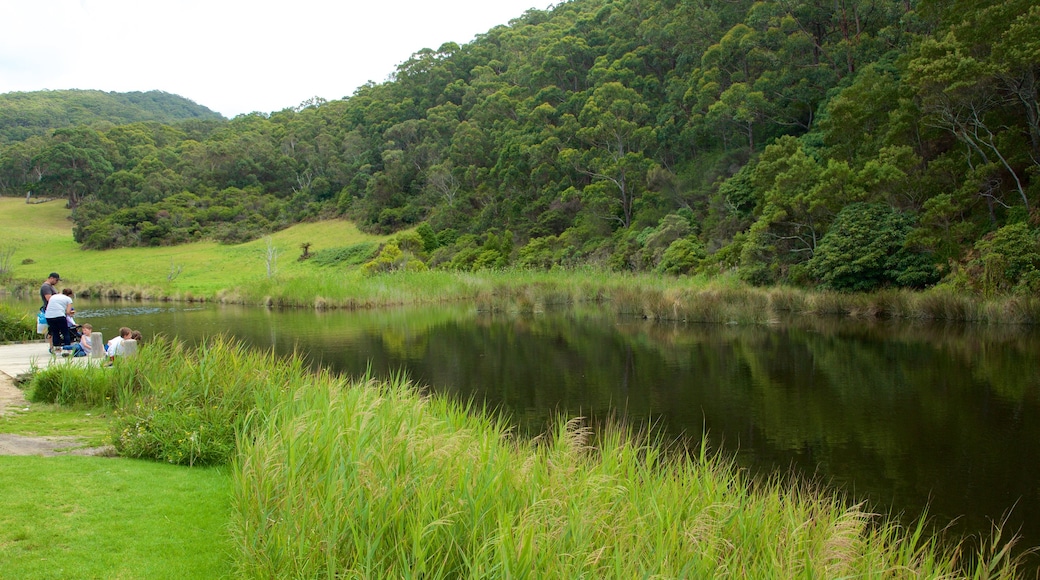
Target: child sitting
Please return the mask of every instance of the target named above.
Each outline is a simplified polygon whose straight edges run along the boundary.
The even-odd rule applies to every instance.
[[[91,342],[92,326],[88,323],[81,325],[80,329],[82,333],[79,342],[75,343],[70,347],[74,357],[90,356],[91,352]]]
[[[122,345],[122,341],[130,339],[132,331],[129,327],[121,327],[119,330],[119,336],[112,338],[106,345],[106,353],[110,360],[114,360],[114,357],[123,354]]]

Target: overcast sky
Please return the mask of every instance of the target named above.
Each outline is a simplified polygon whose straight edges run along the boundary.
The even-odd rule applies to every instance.
[[[548,0],[203,0],[0,0],[0,92],[71,89],[93,89],[118,92],[160,90],[183,96],[228,117],[255,111],[267,113],[294,106],[314,96],[332,100],[348,96],[367,81],[381,82],[416,50],[438,47],[445,42],[467,43],[477,35],[519,16],[530,8],[547,9]]]

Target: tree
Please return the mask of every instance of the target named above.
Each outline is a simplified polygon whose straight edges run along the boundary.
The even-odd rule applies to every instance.
[[[870,291],[887,285],[918,287],[937,281],[938,275],[926,255],[914,251],[907,247],[906,240],[913,226],[913,218],[881,203],[854,203],[843,208],[836,218],[833,225],[821,241],[816,252],[807,265],[808,273],[827,287],[845,291]]]
[[[649,119],[650,111],[637,92],[615,81],[597,87],[582,109],[579,118],[582,128],[577,131],[577,137],[591,147],[583,156],[573,149],[561,152],[561,160],[572,162],[577,170],[591,177],[597,184],[586,186],[586,193],[592,203],[605,202],[608,212],[601,213],[600,217],[617,222],[620,227],[628,228],[632,223],[636,200],[645,186],[645,175],[654,162],[645,156],[645,149],[652,141],[655,135],[654,128],[644,125]]]

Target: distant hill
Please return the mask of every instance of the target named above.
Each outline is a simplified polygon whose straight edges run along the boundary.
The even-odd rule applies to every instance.
[[[223,119],[221,115],[184,97],[160,91],[116,93],[93,90],[46,90],[31,92],[15,92],[0,94],[0,144],[21,141],[33,135],[42,135],[51,130],[70,126],[87,125],[100,121],[122,124],[144,121],[156,121],[168,124],[190,119]]]

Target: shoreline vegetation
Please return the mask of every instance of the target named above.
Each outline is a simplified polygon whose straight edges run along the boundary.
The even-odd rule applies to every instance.
[[[851,293],[783,286],[751,287],[730,270],[717,275],[674,276],[649,273],[615,272],[593,266],[545,270],[516,268],[471,272],[437,269],[423,271],[397,270],[367,275],[359,260],[335,261],[361,247],[371,252],[393,241],[394,237],[365,234],[349,221],[331,220],[298,224],[259,240],[229,246],[206,241],[174,246],[84,251],[72,240],[68,209],[59,204],[26,204],[20,199],[0,197],[0,226],[7,237],[1,244],[0,285],[16,296],[35,297],[45,274],[56,270],[78,296],[116,299],[228,303],[283,308],[356,309],[471,301],[482,309],[536,312],[544,308],[569,305],[599,305],[615,314],[671,321],[768,324],[790,315],[946,321],[992,324],[1040,324],[1040,299],[1031,294],[976,294],[942,285],[925,290],[889,289],[866,293]],[[304,244],[315,258],[304,260],[295,255]],[[327,263],[318,258],[323,254],[337,257]]]
[[[191,350],[175,340],[159,339],[144,346],[139,356],[110,368],[59,364],[37,372],[29,389],[33,401],[104,408],[112,417],[112,439],[120,455],[185,465],[229,465],[231,485],[230,526],[231,564],[236,577],[603,577],[885,577],[889,576],[1014,578],[1022,564],[998,529],[974,548],[963,542],[951,547],[942,536],[931,535],[924,513],[915,525],[904,526],[816,485],[781,476],[756,480],[711,449],[706,439],[685,447],[618,424],[591,427],[578,418],[559,418],[546,434],[533,439],[520,438],[497,414],[441,396],[430,396],[400,375],[384,381],[311,371],[300,356],[281,358],[218,338]]]
[[[655,320],[709,323],[772,324],[789,315],[834,316],[862,319],[901,319],[996,324],[1040,324],[1040,299],[1029,296],[997,296],[984,298],[940,288],[923,291],[885,290],[869,293],[847,293],[784,287],[750,287],[731,276],[683,278],[609,272],[592,268],[547,271],[525,270],[488,271],[473,273],[448,271],[396,272],[365,276],[348,272],[338,273],[331,279],[325,272],[288,278],[267,280],[205,294],[170,292],[154,286],[110,285],[94,281],[76,289],[78,296],[109,299],[227,303],[275,308],[362,309],[454,302],[472,302],[480,309],[531,312],[562,306],[597,305],[614,314]],[[37,290],[35,282],[21,281],[7,285],[15,296],[31,296]]]

